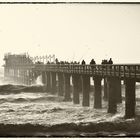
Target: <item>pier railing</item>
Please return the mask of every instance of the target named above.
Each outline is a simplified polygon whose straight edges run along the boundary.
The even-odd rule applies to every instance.
[[[106,76],[111,77],[130,78],[133,78],[140,79],[140,64],[112,64],[114,65],[107,64],[97,65],[99,64],[93,65],[89,65],[71,64],[37,64],[29,63],[27,64],[17,64],[19,65],[14,64],[11,66],[9,67],[13,68],[24,69],[28,69],[38,71],[44,71],[55,72],[60,73],[60,72],[64,73],[75,74],[84,74],[93,76],[97,76],[106,77]]]
[[[59,72],[65,73],[76,74],[80,74],[95,75],[104,77],[105,76],[117,77],[124,78],[126,77],[131,78],[135,78],[140,79],[140,65],[130,64],[124,65],[126,64],[117,64],[109,65],[111,64],[97,65],[88,65],[70,64],[45,64],[47,65],[41,64],[35,64],[34,67],[34,69],[41,71]]]

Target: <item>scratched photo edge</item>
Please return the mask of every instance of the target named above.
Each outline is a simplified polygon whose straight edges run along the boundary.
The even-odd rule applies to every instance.
[[[97,1],[97,0],[90,2],[92,1],[87,2],[89,1],[76,2],[72,0],[68,2],[60,1],[55,2],[57,1],[46,2],[48,1],[44,2],[45,1],[41,2],[43,1],[31,1],[29,2],[26,0],[24,2],[16,1],[0,1],[0,4],[76,4],[74,3],[79,4],[88,4],[86,3],[91,4],[140,4],[140,2],[129,1],[125,1],[125,3],[123,0],[118,2],[119,1],[112,1],[114,2],[110,1],[112,2],[108,1]],[[88,138],[89,137],[85,138],[86,137],[82,138],[65,138],[61,137],[63,138],[59,137],[45,138],[34,137],[32,138],[28,137],[23,138],[25,139],[29,139],[30,140],[34,139],[35,140],[40,139],[38,140],[45,139],[54,140],[61,139],[65,139],[63,140],[68,139],[79,139],[77,140],[86,139],[88,140],[93,139],[108,139],[103,137],[96,138],[98,137]],[[117,137],[110,137],[109,136],[109,140],[110,139],[117,139]],[[125,137],[125,138],[130,139],[135,139],[130,137],[126,136],[128,137]],[[20,138],[21,137],[17,138],[19,137],[16,138],[17,140],[23,139],[22,137]],[[7,140],[5,139],[9,138],[8,139],[10,138],[9,137],[5,138],[0,138],[1,139]],[[124,138],[118,137],[119,139],[124,139]],[[9,139],[15,139],[15,138],[11,138]]]

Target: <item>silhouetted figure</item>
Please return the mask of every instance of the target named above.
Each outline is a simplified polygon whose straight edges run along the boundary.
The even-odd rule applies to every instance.
[[[60,61],[60,64],[64,64],[64,61]]]
[[[105,60],[102,60],[101,64],[105,64]]]
[[[93,58],[90,62],[90,64],[96,64],[96,63],[94,59]]]
[[[113,64],[112,58],[110,58],[108,62],[108,64]]]
[[[106,59],[104,63],[107,64],[108,64],[108,61]]]
[[[70,64],[73,64],[73,61],[71,61]]]
[[[86,64],[84,60],[83,59],[81,63],[83,66],[83,72],[85,68],[84,64],[85,65]]]
[[[101,64],[105,66],[102,66],[103,70],[104,69],[108,67],[104,64],[108,64],[108,62],[105,58],[104,60],[102,60]]]
[[[94,66],[96,63],[94,59],[93,58],[90,62],[91,67],[92,71],[92,74],[94,72],[95,68],[95,66]]]
[[[78,64],[78,62],[76,61],[74,61],[74,64]]]
[[[101,64],[108,64],[108,62],[105,58],[104,60],[102,60]]]
[[[113,63],[112,58],[110,58],[108,62],[108,64],[112,65]],[[112,66],[109,66],[110,70],[112,69]]]
[[[82,60],[81,64],[84,65],[86,64],[84,60]]]
[[[59,62],[57,58],[55,60],[56,64],[60,63]]]
[[[47,63],[48,64],[50,64],[49,60]]]

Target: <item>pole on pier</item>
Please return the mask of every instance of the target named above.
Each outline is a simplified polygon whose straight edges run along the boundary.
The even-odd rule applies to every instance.
[[[94,108],[102,108],[102,102],[101,89],[101,82],[102,78],[100,77],[94,77]]]
[[[51,91],[51,81],[50,72],[46,72],[47,79],[46,82],[47,86],[46,87],[46,91],[49,92]]]
[[[82,90],[83,98],[82,105],[85,106],[89,106],[90,104],[90,76],[84,75],[82,75]]]
[[[58,94],[59,96],[63,96],[64,90],[64,86],[63,88],[64,84],[64,78],[62,73],[58,73]]]
[[[76,74],[74,74],[72,75],[73,89],[73,103],[75,104],[79,104],[80,103],[79,94],[79,84],[80,76]]]
[[[103,98],[105,101],[109,98],[108,97],[107,84],[107,78],[105,76],[104,81],[104,94]]]
[[[54,94],[56,93],[56,73],[55,72],[51,72],[51,93]]]
[[[135,97],[136,99],[135,94],[135,81],[136,80],[127,78],[126,80],[125,78],[125,118],[131,118],[135,117],[135,110],[136,100]]]
[[[72,99],[71,98],[70,85],[70,74],[64,74],[64,101],[71,101]]]
[[[116,87],[117,83],[116,85],[117,81],[116,83],[116,78],[109,77],[107,80],[108,82],[108,113],[113,113],[113,114],[117,112],[117,98],[116,93],[117,95],[116,89],[117,91],[117,85]]]

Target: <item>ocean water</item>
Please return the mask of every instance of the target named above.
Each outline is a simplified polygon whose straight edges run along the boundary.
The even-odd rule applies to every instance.
[[[82,95],[80,95],[80,101],[81,101],[79,105],[74,105],[73,102],[64,102],[62,97],[57,96],[59,95],[51,95],[50,93],[46,93],[43,86],[41,82],[41,77],[38,78],[35,85],[30,86],[20,85],[15,84],[11,81],[5,81],[3,77],[3,72],[0,72],[0,79],[1,77],[0,86],[0,136],[21,137],[82,137],[113,137],[140,136],[140,116],[139,118],[140,110],[140,86],[137,84],[136,95],[137,99],[136,106],[136,111],[137,117],[130,119],[124,119],[125,105],[125,99],[122,104],[118,104],[117,109],[118,110],[116,114],[111,114],[107,113],[107,108],[108,104],[107,101],[102,100],[102,109],[94,109],[93,106],[94,99],[93,92],[91,92],[90,97],[90,107],[82,107],[81,102],[82,104]],[[124,97],[124,87],[122,90]]]

